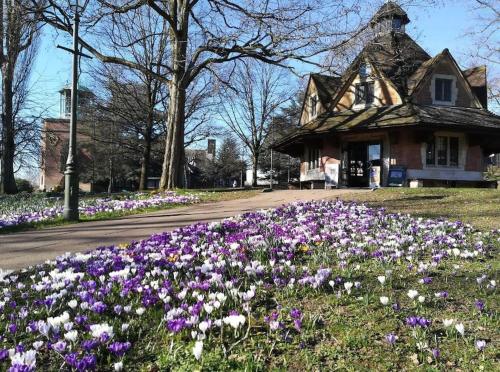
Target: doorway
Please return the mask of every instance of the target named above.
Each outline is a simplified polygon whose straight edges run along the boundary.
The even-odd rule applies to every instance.
[[[349,142],[347,149],[347,182],[349,187],[370,187],[370,177],[373,167],[378,167],[379,171],[381,169],[382,161],[382,146],[380,142]]]

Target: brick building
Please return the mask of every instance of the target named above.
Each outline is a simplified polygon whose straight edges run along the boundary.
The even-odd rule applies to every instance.
[[[71,87],[65,87],[59,91],[60,95],[60,114],[58,118],[46,118],[43,123],[41,139],[41,166],[39,180],[39,189],[49,191],[64,187],[64,174],[68,148],[69,138],[69,127],[71,112]],[[90,105],[94,97],[93,93],[84,88],[79,90],[78,97],[80,109]],[[77,133],[77,142],[82,143],[90,138],[82,133]],[[92,184],[80,182],[80,189],[84,191],[90,191]],[[89,153],[83,153],[79,155],[81,161],[91,161]],[[78,125],[81,126],[81,120]]]
[[[341,77],[311,74],[307,87],[299,128],[274,145],[275,150],[301,158],[301,183],[305,187],[344,186],[362,187],[397,184],[432,185],[476,185],[482,182],[483,174],[491,154],[500,152],[500,117],[488,111],[486,71],[485,66],[462,70],[447,48],[433,58],[405,33],[405,27],[410,21],[405,11],[393,1],[383,5],[370,21],[374,36]]]

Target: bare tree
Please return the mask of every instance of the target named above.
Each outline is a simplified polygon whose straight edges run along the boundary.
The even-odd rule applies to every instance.
[[[488,64],[488,98],[496,110],[500,110],[500,49],[499,45],[500,31],[500,3],[496,0],[473,0],[469,6],[472,14],[474,15],[474,27],[466,31],[464,36],[471,38],[473,42],[472,47],[468,51],[469,60],[468,65],[475,66],[478,64]]]
[[[24,7],[28,2],[24,0],[2,0],[0,8],[0,70],[2,82],[1,95],[2,111],[0,153],[1,158],[0,171],[0,193],[16,193],[17,189],[14,176],[14,163],[16,156],[16,133],[24,134],[24,137],[18,135],[18,151],[24,151],[32,138],[25,136],[30,133],[35,122],[21,118],[22,111],[28,99],[28,86],[31,69],[38,46],[36,41],[39,34],[39,25],[36,13],[26,13]]]
[[[327,0],[316,4],[305,0],[267,1],[248,0],[237,2],[226,0],[123,0],[117,1],[91,0],[83,24],[88,34],[80,40],[81,44],[102,62],[119,64],[154,74],[169,85],[169,99],[167,119],[167,129],[161,187],[168,188],[178,186],[181,175],[186,116],[186,91],[202,74],[209,73],[220,79],[217,67],[221,64],[243,58],[252,58],[273,64],[280,64],[291,58],[301,61],[313,61],[315,56],[344,44],[353,35],[359,31],[362,21],[359,15],[361,1]],[[125,52],[118,54],[105,45],[105,41],[97,39],[95,29],[107,19],[114,20],[143,7],[149,7],[168,23],[169,56],[161,65],[162,71],[161,75],[149,66],[136,62]],[[37,10],[42,10],[46,21],[62,31],[71,32],[71,13],[65,0],[48,0],[48,6],[41,6],[41,0],[30,0]],[[113,31],[120,32],[120,22],[115,22]],[[127,49],[131,44],[122,46]]]
[[[270,131],[273,116],[277,114],[284,104],[293,97],[293,89],[291,93],[287,82],[288,78],[283,68],[266,64],[260,62],[248,60],[238,62],[230,88],[223,90],[220,97],[221,118],[247,148],[251,156],[252,166],[253,186],[257,186],[257,173],[259,165],[259,158],[264,148],[265,141]]]

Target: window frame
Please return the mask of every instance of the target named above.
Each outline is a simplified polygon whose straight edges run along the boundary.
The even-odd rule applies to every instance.
[[[439,134],[435,134],[431,141],[426,141],[425,146],[425,167],[434,168],[460,168],[460,153],[461,143],[459,135]],[[440,153],[440,147],[438,143],[440,139],[445,142],[446,152],[444,156],[445,162],[440,161],[444,157]],[[452,150],[452,142],[457,147]],[[432,146],[432,151],[429,151],[429,146]],[[452,162],[452,159],[456,159],[457,160]]]
[[[318,98],[316,94],[309,96],[310,113],[310,117],[313,118],[317,117],[317,110]]]
[[[355,94],[354,92],[355,97],[354,104],[357,106],[367,106],[372,105],[375,101],[375,83],[372,81],[366,81],[360,82],[355,84]],[[360,89],[362,87],[364,87],[362,92],[362,96],[361,98]],[[371,87],[371,92],[369,88],[368,87]],[[367,98],[370,97],[370,100]],[[369,95],[369,91],[371,94]]]
[[[458,93],[457,82],[457,77],[454,75],[434,74],[432,77],[431,85],[430,87],[432,100],[433,104],[438,105],[451,106],[455,106],[457,98]],[[450,100],[443,100],[446,92],[445,89],[445,85],[442,85],[441,92],[441,99],[438,99],[437,95],[437,91],[438,85],[437,81],[450,81]]]
[[[308,147],[307,157],[308,171],[316,170],[320,168],[320,149],[317,147]]]

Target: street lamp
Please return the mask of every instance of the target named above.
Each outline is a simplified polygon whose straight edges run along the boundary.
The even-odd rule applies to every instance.
[[[79,16],[80,6],[78,0],[76,0],[76,4],[72,7],[74,11],[73,24],[73,48],[69,49],[58,45],[58,48],[66,50],[72,54],[72,75],[71,98],[71,108],[68,157],[66,163],[66,169],[64,173],[65,177],[65,189],[64,202],[63,219],[70,221],[79,221],[79,215],[78,207],[79,191],[78,166],[76,151],[77,147],[77,138],[76,134],[77,118],[78,90],[78,60],[79,56],[90,57],[78,51],[78,38]]]

